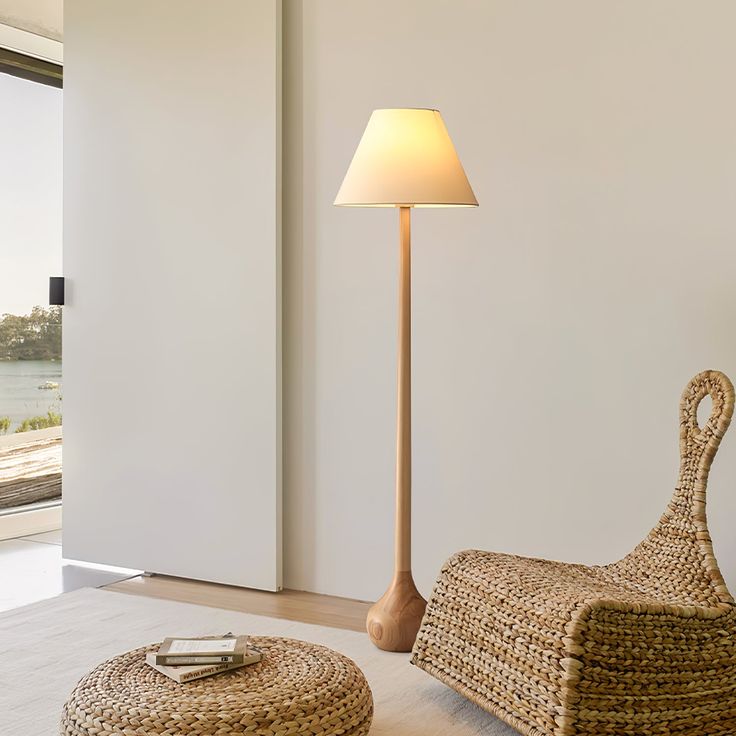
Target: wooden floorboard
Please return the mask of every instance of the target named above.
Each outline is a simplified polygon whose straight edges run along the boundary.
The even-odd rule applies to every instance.
[[[365,632],[365,618],[371,604],[366,602],[300,591],[288,590],[274,593],[158,575],[140,576],[106,586],[106,589],[124,593],[197,604],[308,623]]]

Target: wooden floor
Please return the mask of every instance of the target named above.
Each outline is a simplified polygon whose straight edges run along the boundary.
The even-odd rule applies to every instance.
[[[109,590],[208,606],[357,631],[365,631],[365,618],[371,604],[366,602],[312,593],[290,590],[273,593],[157,575],[151,576],[140,576],[105,586]]]

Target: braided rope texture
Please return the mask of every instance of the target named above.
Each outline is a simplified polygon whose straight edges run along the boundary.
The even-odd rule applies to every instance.
[[[363,736],[369,732],[373,711],[373,698],[365,677],[352,660],[328,648],[297,640],[271,637],[253,637],[252,642],[264,652],[262,662],[180,685],[145,664],[145,652],[158,650],[159,644],[141,648],[110,659],[97,667],[79,682],[64,707],[60,727],[61,736],[105,736],[109,734],[187,736],[246,734],[257,736],[288,736],[295,733],[310,736]]]
[[[706,521],[705,494],[710,465],[733,414],[734,389],[726,375],[708,370],[691,379],[682,396],[680,406],[680,475],[672,500],[656,527],[632,553],[615,564],[591,567],[473,550],[459,552],[445,563],[433,591],[412,655],[412,662],[528,736],[734,736],[736,732],[736,608],[716,562]],[[712,398],[712,414],[703,428],[698,427],[697,407],[706,394]]]

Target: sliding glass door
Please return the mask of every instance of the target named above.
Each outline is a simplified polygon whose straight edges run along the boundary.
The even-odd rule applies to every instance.
[[[61,340],[62,308],[48,305],[48,278],[62,273],[62,92],[56,81],[51,85],[33,69],[37,62],[0,50],[0,158],[3,174],[0,178],[0,514],[61,502],[61,434],[63,395]]]

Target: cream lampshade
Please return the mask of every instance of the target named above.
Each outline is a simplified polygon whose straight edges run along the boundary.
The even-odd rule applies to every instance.
[[[466,207],[478,205],[439,111],[428,109],[381,109],[373,112],[334,203],[339,206],[365,206]]]
[[[414,585],[411,569],[411,290],[410,217],[411,207],[472,207],[478,204],[439,112],[428,109],[382,109],[373,112],[334,203],[339,206],[394,207],[399,209],[400,243],[399,320],[395,551],[394,577],[387,591],[368,613],[367,629],[371,639],[379,648],[392,651],[411,651],[427,604]]]

